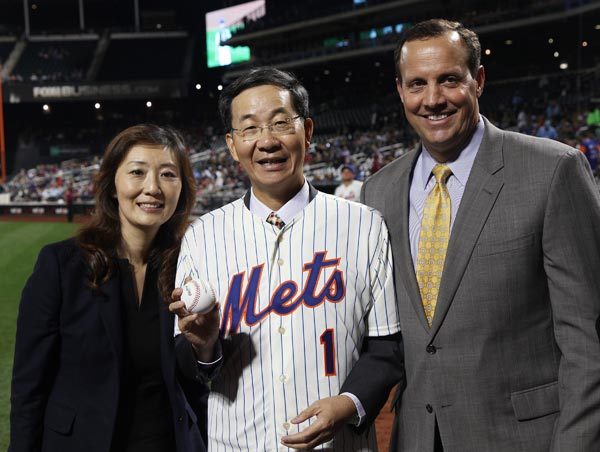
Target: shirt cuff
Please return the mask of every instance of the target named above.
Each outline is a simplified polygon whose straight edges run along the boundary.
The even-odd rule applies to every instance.
[[[350,423],[357,427],[360,426],[363,420],[366,415],[366,413],[361,403],[357,397],[354,394],[347,392],[339,394],[349,397],[353,402],[356,408],[357,417],[350,418],[349,424]]]
[[[198,360],[196,360],[201,371],[202,371],[208,375],[208,379],[211,380],[213,379],[215,371],[218,367],[218,366],[223,360],[223,347],[220,340],[218,340],[215,345],[215,356],[217,357],[215,360],[208,363]]]

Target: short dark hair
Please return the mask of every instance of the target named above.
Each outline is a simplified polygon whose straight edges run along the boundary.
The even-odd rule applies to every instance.
[[[238,78],[224,89],[221,93],[218,104],[220,116],[225,130],[232,129],[231,105],[234,98],[247,89],[264,85],[272,85],[290,92],[291,96],[292,104],[297,114],[304,118],[309,118],[309,99],[308,92],[301,83],[292,73],[272,67],[258,67],[250,70]]]
[[[397,78],[401,80],[400,64],[401,50],[405,43],[418,40],[426,40],[444,35],[449,32],[455,31],[459,34],[468,53],[467,64],[471,75],[475,78],[480,65],[481,55],[481,46],[477,34],[473,31],[465,27],[462,23],[443,19],[431,19],[418,23],[404,32],[394,52],[394,59]]]
[[[356,169],[353,165],[349,164],[344,164],[341,169],[341,171],[348,170],[352,172],[352,173],[356,175]]]

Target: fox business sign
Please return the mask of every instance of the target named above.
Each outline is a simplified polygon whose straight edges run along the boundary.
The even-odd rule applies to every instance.
[[[132,88],[136,88],[129,84],[117,84],[113,85],[71,85],[49,86],[37,86],[33,87],[33,98],[41,98],[45,100],[51,98],[84,98],[90,96],[110,96],[133,95]],[[146,90],[146,94],[155,94],[158,90],[158,86],[148,86]]]
[[[187,95],[187,89],[183,81],[142,81],[133,83],[127,82],[120,83],[82,84],[33,85],[29,84],[7,84],[4,93],[4,100],[12,105],[24,102],[43,102],[53,100],[96,100],[119,99],[154,98],[179,98]]]

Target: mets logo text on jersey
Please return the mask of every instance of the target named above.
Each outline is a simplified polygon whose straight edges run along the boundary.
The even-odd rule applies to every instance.
[[[314,308],[326,301],[334,303],[340,302],[345,297],[345,284],[343,272],[336,268],[330,276],[319,293],[315,293],[320,275],[323,269],[339,266],[340,258],[326,260],[327,251],[322,251],[314,254],[312,261],[304,264],[303,271],[308,273],[303,290],[298,296],[298,285],[295,281],[289,280],[282,282],[273,292],[269,305],[260,312],[256,313],[256,302],[263,270],[264,263],[253,267],[250,273],[247,286],[242,294],[245,272],[241,272],[232,276],[223,312],[223,317],[221,329],[221,335],[237,333],[242,318],[249,327],[258,323],[272,313],[282,316],[293,312],[303,304],[308,307]]]

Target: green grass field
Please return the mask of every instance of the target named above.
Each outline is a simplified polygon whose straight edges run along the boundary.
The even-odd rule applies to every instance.
[[[9,428],[10,390],[17,314],[21,291],[27,278],[31,272],[38,253],[43,245],[66,238],[74,233],[76,225],[64,223],[49,223],[37,222],[33,223],[19,222],[12,223],[0,222],[0,391],[0,452],[8,448]]]

